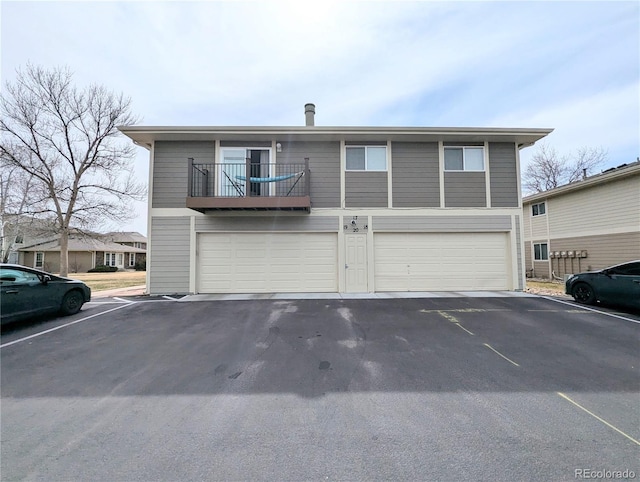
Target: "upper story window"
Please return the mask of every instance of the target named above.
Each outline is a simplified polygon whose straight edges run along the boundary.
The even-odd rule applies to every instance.
[[[470,146],[468,147],[444,147],[444,165],[445,171],[484,171],[484,147],[478,146]]]
[[[532,205],[532,216],[537,216],[546,214],[546,209],[545,202],[540,202],[542,203],[537,203]]]
[[[386,146],[346,146],[346,170],[353,171],[387,171],[387,163]]]

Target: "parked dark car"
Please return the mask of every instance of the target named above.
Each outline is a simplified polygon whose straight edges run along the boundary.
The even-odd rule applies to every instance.
[[[58,313],[64,315],[71,315],[79,312],[85,302],[91,301],[91,289],[83,282],[53,275],[49,273],[19,265],[5,264],[0,264],[0,319],[2,325],[16,321],[32,319],[42,315]]]
[[[573,297],[576,301],[586,304],[593,304],[597,301],[640,309],[640,259],[606,268],[600,271],[588,272],[573,275],[566,281],[565,292]]]

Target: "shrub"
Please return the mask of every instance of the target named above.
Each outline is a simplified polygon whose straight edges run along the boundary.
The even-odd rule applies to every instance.
[[[137,271],[146,271],[146,261],[142,262],[139,262],[135,264],[134,269]]]
[[[88,270],[89,273],[100,272],[115,272],[119,269],[116,267],[101,265],[96,265],[96,267]]]

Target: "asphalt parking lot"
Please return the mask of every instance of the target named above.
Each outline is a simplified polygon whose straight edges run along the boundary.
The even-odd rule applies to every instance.
[[[79,315],[4,330],[1,340],[1,480],[573,480],[601,475],[640,475],[640,326],[637,315],[606,314],[569,303],[535,297],[491,298],[245,300],[182,302],[167,297],[108,299],[86,305]]]

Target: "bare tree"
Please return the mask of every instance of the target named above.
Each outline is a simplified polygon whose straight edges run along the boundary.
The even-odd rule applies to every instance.
[[[559,156],[555,149],[545,144],[541,144],[532,158],[523,175],[523,186],[526,193],[534,193],[546,191],[570,183],[575,182],[591,174],[607,160],[607,152],[601,148],[595,148],[583,147],[577,150],[574,155]]]
[[[133,146],[119,140],[118,125],[133,125],[139,121],[130,111],[131,99],[110,92],[103,86],[94,85],[78,90],[72,83],[72,74],[68,68],[46,69],[28,64],[24,70],[18,70],[15,82],[6,84],[5,90],[0,97],[0,155],[8,164],[17,168],[30,177],[29,194],[31,212],[43,217],[52,216],[60,242],[60,272],[64,277],[68,272],[68,245],[70,225],[82,229],[98,226],[110,220],[121,221],[135,215],[129,204],[132,199],[141,200],[146,196],[146,187],[134,179],[132,161],[135,152]]]
[[[31,177],[15,166],[0,158],[0,262],[7,262],[10,254],[14,247],[16,238],[20,233],[24,219],[22,216],[26,211],[29,204],[28,196],[30,192],[29,188]]]
[[[7,263],[11,253],[14,249],[15,245],[22,242],[16,239],[40,237],[50,237],[56,233],[54,218],[50,214],[46,217],[46,196],[42,192],[42,188],[34,184],[34,176],[28,173],[5,158],[0,156],[0,260]],[[13,152],[21,151],[25,158],[30,157],[31,153],[27,150],[18,146],[13,146]]]

